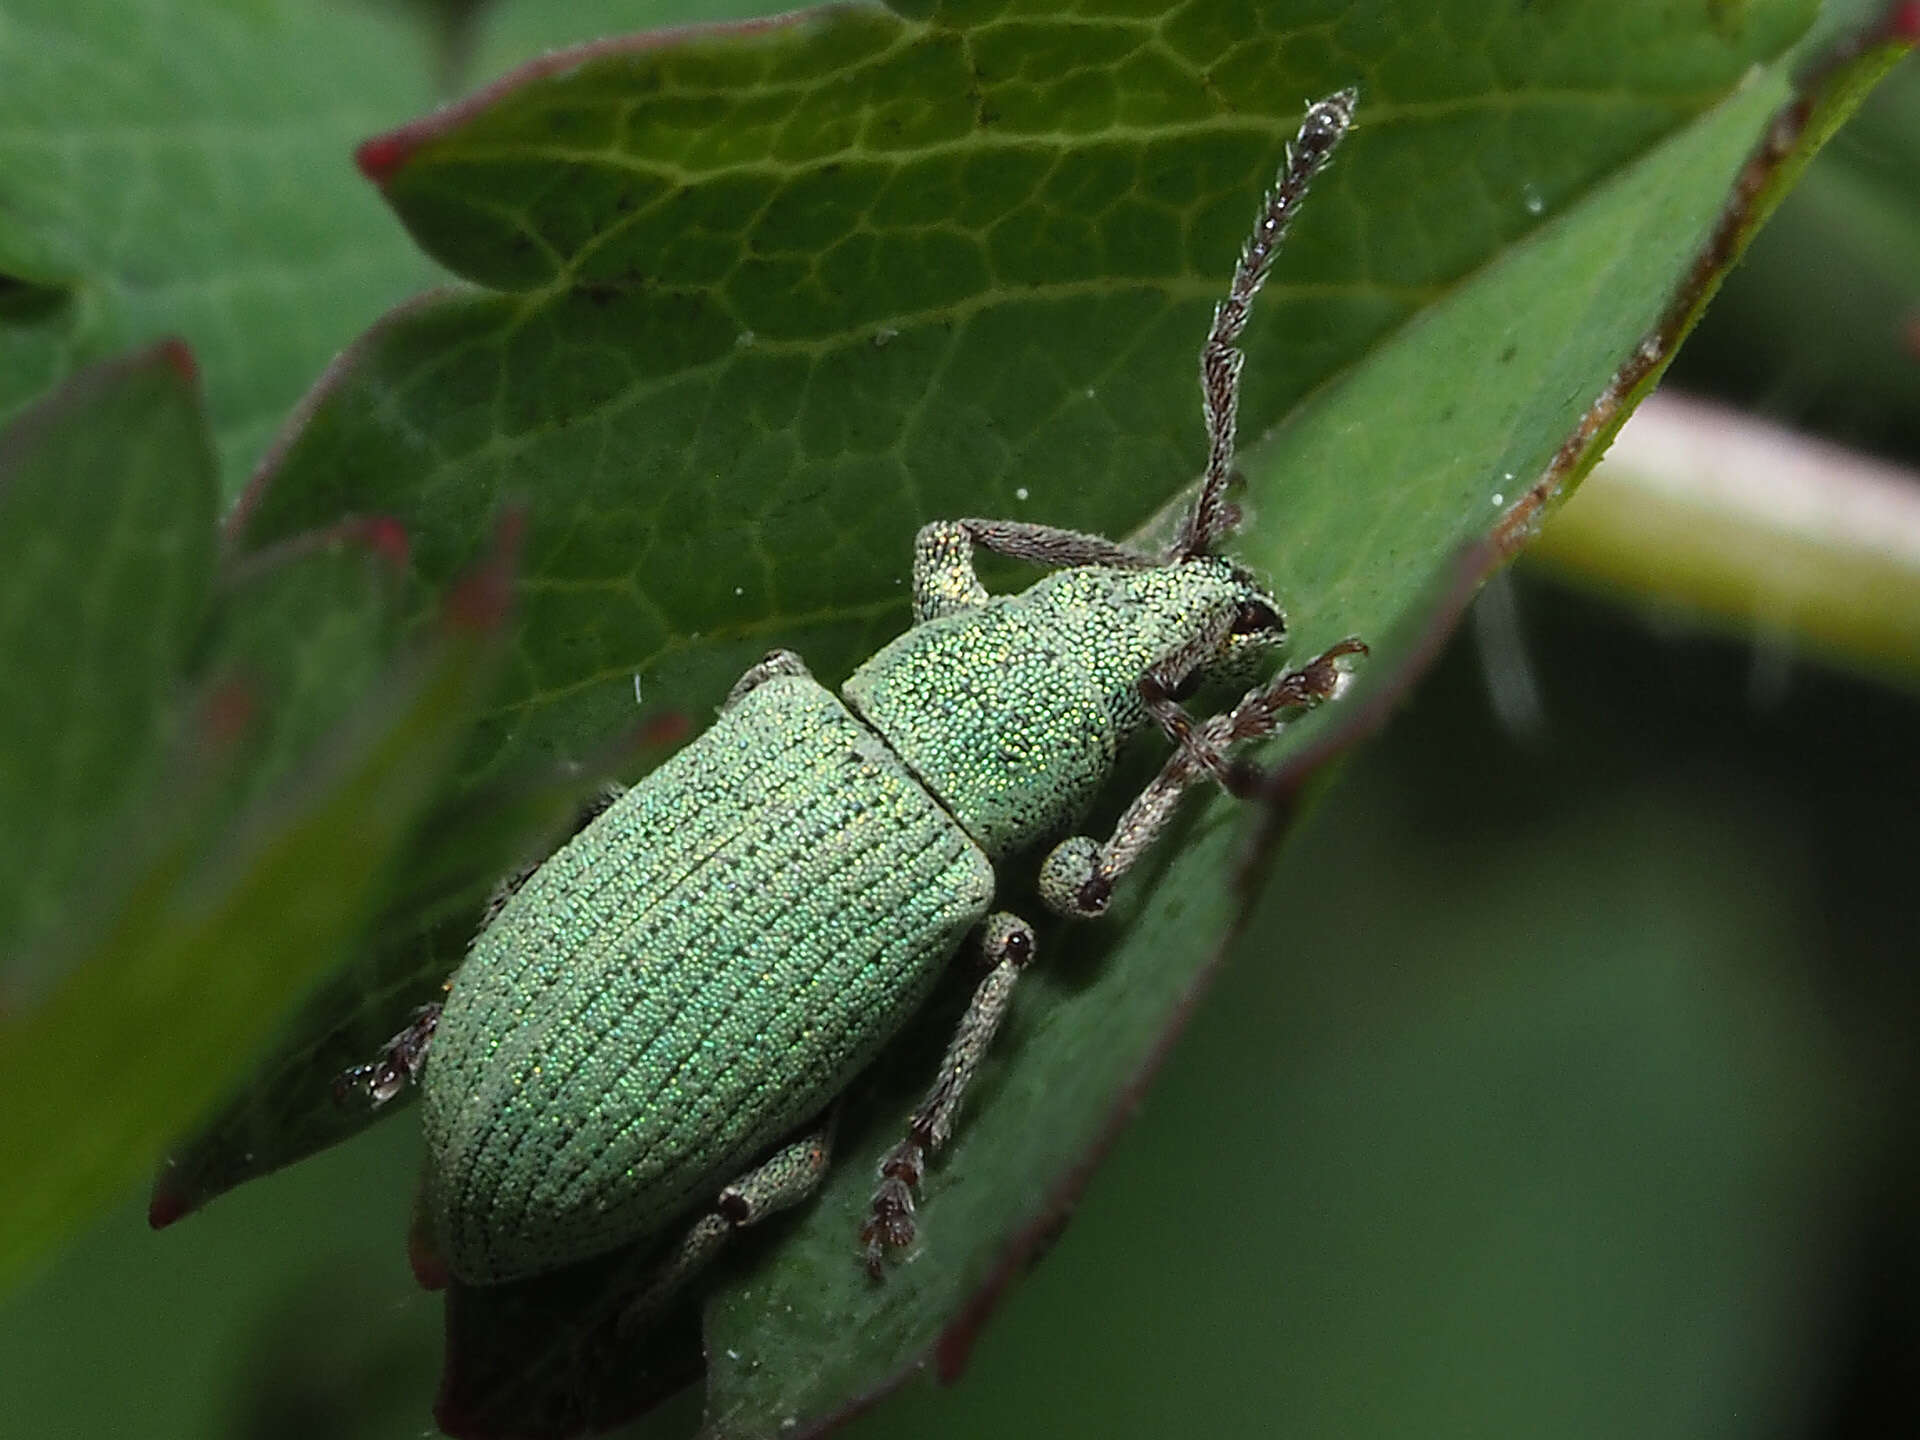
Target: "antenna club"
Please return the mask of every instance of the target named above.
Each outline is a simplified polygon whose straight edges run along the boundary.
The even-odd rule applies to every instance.
[[[1309,107],[1295,142],[1298,151],[1289,154],[1290,168],[1316,168],[1322,164],[1351,125],[1358,99],[1357,87],[1350,86]]]

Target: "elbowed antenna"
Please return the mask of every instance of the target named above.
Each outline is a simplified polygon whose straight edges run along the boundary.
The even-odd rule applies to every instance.
[[[1228,293],[1215,309],[1211,328],[1201,352],[1200,375],[1210,445],[1201,489],[1170,554],[1175,561],[1209,553],[1234,523],[1234,512],[1225,499],[1235,454],[1237,405],[1244,354],[1234,346],[1250,315],[1252,302],[1265,281],[1294,216],[1309,187],[1351,125],[1359,93],[1350,86],[1310,106],[1239,259]]]

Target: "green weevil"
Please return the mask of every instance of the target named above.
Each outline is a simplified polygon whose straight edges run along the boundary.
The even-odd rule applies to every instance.
[[[1041,900],[1066,917],[1095,917],[1197,781],[1233,781],[1227,752],[1338,692],[1355,639],[1255,686],[1228,711],[1195,719],[1178,702],[1199,678],[1256,677],[1286,631],[1274,597],[1216,547],[1239,518],[1229,500],[1242,355],[1235,345],[1301,199],[1353,119],[1351,88],[1310,107],[1214,316],[1199,366],[1210,449],[1197,498],[1166,555],[1155,557],[1095,536],[1026,523],[966,519],[926,525],[914,544],[911,628],[858,668],[836,698],[788,651],[775,651],[738,681],[706,733],[603,809],[569,843],[502,893],[438,1007],[427,1007],[356,1079],[378,1104],[418,1078],[428,1153],[423,1212],[438,1259],[463,1283],[489,1286],[539,1274],[655,1236],[695,1215],[639,1302],[670,1293],[740,1229],[803,1200],[823,1175],[836,1099],[920,1004],[970,932],[988,966],[905,1137],[888,1153],[855,1251],[873,1273],[915,1237],[914,1197],[928,1158],[942,1146],[1035,948],[1027,922],[993,908],[996,866],[1070,830],[1111,776],[1122,743],[1151,721],[1175,749],[1104,842],[1080,834],[1054,843],[1038,869]],[[973,571],[974,546],[1053,569],[1022,594],[989,596]]]

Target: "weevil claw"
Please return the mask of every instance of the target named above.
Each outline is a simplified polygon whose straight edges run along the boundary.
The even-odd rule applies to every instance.
[[[418,1007],[405,1028],[390,1038],[375,1061],[352,1066],[336,1075],[332,1084],[333,1100],[344,1109],[358,1099],[372,1109],[378,1109],[389,1102],[421,1074],[442,1007],[437,1003]]]
[[[893,1152],[881,1168],[882,1181],[873,1197],[870,1216],[860,1232],[866,1270],[874,1280],[883,1279],[887,1252],[906,1249],[916,1236],[914,1189],[918,1185],[922,1152],[910,1139]]]

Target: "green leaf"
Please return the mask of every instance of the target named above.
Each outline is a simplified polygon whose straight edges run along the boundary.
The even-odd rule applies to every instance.
[[[100,915],[81,937],[69,976],[44,1002],[0,1021],[0,1086],[33,1103],[10,1106],[0,1121],[0,1138],[15,1180],[0,1200],[0,1284],[15,1279],[27,1262],[144,1170],[155,1150],[218,1097],[235,1058],[250,1053],[263,1023],[342,957],[359,932],[390,864],[437,788],[493,672],[508,580],[503,561],[456,599],[442,631],[391,670],[292,791],[254,808],[209,847],[209,816],[221,813],[236,760],[235,729],[250,697],[235,685],[222,688],[188,734],[145,834],[135,834],[126,883],[94,901]],[[156,1199],[155,1222],[163,1224],[177,1204],[163,1189]]]
[[[506,293],[430,299],[387,318],[332,373],[275,467],[245,496],[233,529],[243,551],[355,513],[398,516],[428,588],[447,576],[509,499],[528,507],[527,591],[507,686],[461,768],[468,787],[537,761],[579,758],[631,723],[634,688],[697,715],[769,644],[791,645],[832,681],[904,622],[904,574],[914,526],[943,514],[1004,514],[1119,534],[1148,525],[1199,469],[1193,354],[1303,96],[1359,83],[1360,126],[1308,205],[1250,332],[1243,434],[1274,433],[1244,456],[1249,517],[1235,548],[1280,587],[1303,654],[1351,631],[1378,642],[1372,680],[1295,735],[1292,752],[1386,703],[1409,667],[1466,549],[1488,564],[1524,541],[1651,382],[1787,176],[1856,96],[1866,62],[1821,74],[1835,101],[1812,127],[1795,108],[1791,48],[1814,16],[1805,0],[1672,12],[1582,2],[1553,8],[1245,6],[1210,0],[1110,19],[1069,18],[1033,2],[935,8],[928,21],[848,8],[730,30],[620,41],[540,62],[469,102],[369,144],[360,154],[416,237],[453,270]],[[707,1346],[753,1358],[710,1377],[710,1422],[731,1435],[820,1421],[924,1356],[956,1315],[976,1317],[1062,1208],[1221,950],[1244,902],[1224,883],[1244,845],[1233,810],[1214,808],[1136,877],[1107,925],[1054,931],[956,1143],[928,1180],[924,1244],[882,1287],[868,1288],[850,1253],[879,1155],[926,1083],[959,994],[918,1022],[849,1117],[826,1193],[715,1279]],[[630,1362],[592,1329],[539,1324],[508,1290],[463,1293],[467,1355],[523,1356],[527,1372],[442,1415],[477,1433],[518,1414],[600,1413],[593,1385]],[[946,1342],[957,1365],[971,1317]]]
[[[1677,332],[1697,307],[1702,276],[1682,284],[1692,252],[1714,231],[1735,176],[1790,87],[1783,67],[1738,89],[1714,110],[1591,193],[1543,232],[1504,253],[1306,404],[1245,461],[1252,494],[1272,497],[1256,510],[1237,548],[1280,584],[1304,652],[1352,630],[1379,638],[1444,579],[1444,563],[1498,518],[1502,540],[1577,476],[1595,448],[1589,408],[1641,334]],[[908,1085],[893,1125],[854,1139],[824,1192],[790,1233],[728,1279],[708,1311],[709,1354],[729,1357],[709,1369],[707,1423],[711,1434],[779,1436],[788,1418],[815,1424],[930,1359],[945,1376],[957,1373],[994,1298],[1059,1224],[1116,1119],[1138,1093],[1242,912],[1223,886],[1246,842],[1231,805],[1217,801],[1106,937],[1087,940],[1060,968],[1041,965],[965,1126],[923,1190],[924,1245],[883,1287],[868,1287],[847,1254],[871,1194],[873,1159],[904,1126]],[[1254,871],[1255,892],[1284,907],[1291,869],[1284,851]],[[1375,657],[1374,690],[1400,682],[1393,661],[1409,647],[1389,643]],[[1367,683],[1316,719],[1335,726],[1369,703]],[[1644,382],[1652,362],[1623,371],[1624,389]],[[1367,164],[1360,144],[1342,158],[1348,174]],[[1061,1176],[1036,1194],[1036,1176]]]
[[[0,1014],[25,1004],[51,979],[62,917],[105,877],[101,861],[126,835],[130,807],[150,784],[174,718],[175,694],[207,607],[215,547],[213,463],[189,353],[175,343],[87,372],[0,432],[0,654],[5,657],[8,699],[0,715]]]
[[[201,358],[227,495],[237,488],[299,392],[334,353],[388,306],[428,281],[433,271],[395,233],[349,167],[351,145],[431,99],[426,48],[420,35],[367,6],[296,0],[8,0],[0,21],[0,291],[23,291],[33,303],[0,304],[0,415],[83,363],[168,334],[184,335]]]

